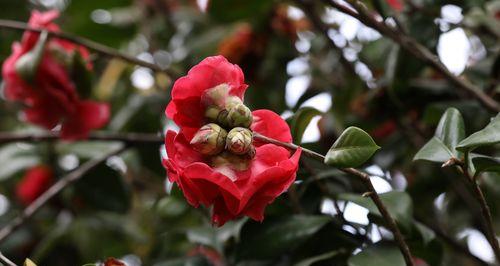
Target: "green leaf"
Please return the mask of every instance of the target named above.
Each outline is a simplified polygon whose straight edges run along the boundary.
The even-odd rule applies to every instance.
[[[254,19],[262,16],[258,15],[264,15],[273,5],[273,1],[265,0],[239,1],[229,0],[213,0],[209,1],[208,12],[212,17],[219,21],[226,22],[230,22],[243,19]]]
[[[413,159],[414,161],[421,160],[435,162],[445,162],[454,156],[447,146],[439,139],[436,137],[434,137],[426,143],[417,153]]]
[[[430,244],[429,243],[433,240],[434,240],[436,235],[435,235],[434,231],[433,231],[423,224],[419,222],[414,222],[415,227],[419,233],[423,241],[424,245]]]
[[[36,148],[31,145],[9,144],[0,148],[0,181],[11,177],[15,174],[30,167],[34,166],[40,163],[40,159],[36,153]]]
[[[380,148],[374,141],[368,133],[357,127],[348,127],[341,135],[332,146],[325,157],[325,164],[340,167],[356,167],[366,162]]]
[[[131,200],[131,193],[130,189],[118,172],[105,165],[100,165],[89,172],[76,183],[75,187],[79,195],[83,198],[84,202],[95,208],[120,213],[125,213],[130,208]]]
[[[406,192],[396,191],[390,191],[390,192],[379,194],[380,198],[387,208],[392,217],[399,223],[406,228],[411,228],[412,219],[413,213],[413,206],[411,198]],[[355,194],[347,193],[338,195],[338,198],[344,200],[352,202],[357,204],[368,209],[370,213],[378,217],[382,217],[378,209],[371,199],[367,197],[363,197],[359,195]]]
[[[237,254],[242,258],[260,259],[277,257],[288,251],[298,246],[321,229],[331,219],[326,216],[298,215],[282,217],[278,219],[266,219],[263,224],[252,222],[248,222],[243,226],[240,237],[241,240],[237,246]]]
[[[314,108],[310,107],[305,107],[300,109],[294,114],[294,115],[291,121],[291,130],[294,142],[295,143],[301,143],[302,138],[305,131],[307,127],[311,121],[314,117],[322,114],[320,111]]]
[[[443,143],[457,159],[459,155],[455,148],[459,142],[465,138],[465,130],[464,121],[462,116],[460,112],[455,108],[448,108],[442,116],[436,130],[435,135],[438,139],[440,139]]]
[[[469,157],[472,163],[473,167],[473,175],[476,176],[480,174],[482,172],[496,172],[500,173],[500,158],[487,156],[476,154],[471,154]]]
[[[71,76],[76,86],[79,96],[83,98],[88,98],[91,94],[91,72],[87,68],[85,61],[79,52],[74,52],[71,62],[72,63]]]
[[[470,151],[478,147],[482,146],[486,146],[493,145],[500,142],[500,114],[491,120],[491,121],[485,128],[479,131],[474,133],[459,143],[456,148],[461,151]]]
[[[317,262],[325,260],[333,257],[342,252],[338,250],[333,250],[335,251],[332,251],[325,253],[309,258],[303,260],[295,264],[294,266],[308,266],[312,265]]]
[[[366,266],[370,265],[383,266],[404,266],[405,262],[403,257],[400,251],[397,247],[393,246],[385,245],[378,243],[367,248],[363,250],[359,253],[349,258],[348,263],[349,266]]]

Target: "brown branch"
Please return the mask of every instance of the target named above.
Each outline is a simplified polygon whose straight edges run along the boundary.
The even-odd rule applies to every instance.
[[[46,191],[22,211],[22,213],[8,223],[7,225],[0,229],[0,243],[6,240],[11,234],[31,217],[43,206],[50,200],[65,188],[81,178],[85,174],[100,164],[106,161],[110,157],[118,154],[124,151],[127,147],[127,145],[123,145],[123,146],[98,158],[89,161],[83,164],[79,167],[60,179]]]
[[[386,222],[389,229],[391,230],[398,245],[408,266],[414,266],[412,256],[403,236],[398,227],[395,221],[392,217],[373,186],[370,180],[370,176],[368,174],[353,168],[341,168],[340,170],[346,173],[359,177],[369,191],[369,196],[375,204]],[[292,150],[302,149],[302,153],[307,156],[324,162],[325,157],[322,155],[313,151],[303,148],[295,144],[282,142],[262,135],[254,132],[254,139],[260,141],[277,145]]]
[[[123,142],[130,145],[153,144],[162,144],[164,141],[163,137],[158,134],[138,133],[115,133],[95,132],[91,133],[87,139],[83,139],[82,141],[118,141]],[[46,141],[59,140],[60,138],[59,134],[52,132],[30,133],[20,133],[0,132],[0,144],[4,143],[13,142],[31,142]]]
[[[0,261],[4,263],[8,266],[16,266],[18,265],[13,262],[0,252]]]
[[[495,230],[493,224],[492,216],[490,210],[483,193],[480,187],[475,178],[471,176],[468,170],[467,164],[463,163],[459,165],[462,173],[465,178],[470,185],[474,196],[480,206],[482,219],[481,219],[484,225],[484,229],[486,233],[489,242],[494,252],[497,262],[500,262],[500,250],[499,243],[496,237]]]
[[[177,73],[174,72],[168,69],[163,68],[156,64],[154,64],[120,52],[119,51],[109,47],[85,38],[60,31],[49,31],[45,29],[36,28],[32,27],[25,23],[17,21],[0,19],[0,28],[12,29],[19,30],[37,32],[47,31],[50,37],[51,36],[66,40],[85,47],[89,49],[102,55],[121,59],[121,60],[137,65],[148,68],[156,72],[162,72],[173,78],[178,77]]]
[[[387,26],[384,22],[380,21],[373,17],[367,8],[357,0],[347,0],[355,9],[355,12],[349,7],[334,0],[322,0],[327,4],[346,14],[354,17],[367,26],[373,28],[383,35],[391,39],[416,57],[425,62],[449,80],[453,85],[479,100],[481,104],[490,110],[496,112],[500,112],[500,104],[481,90],[481,89],[465,79],[456,76],[448,70],[448,68],[441,62],[437,56],[424,46],[419,43],[413,38],[394,28]]]

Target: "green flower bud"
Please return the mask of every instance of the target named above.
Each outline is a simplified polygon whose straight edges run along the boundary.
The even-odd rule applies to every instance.
[[[203,105],[208,107],[211,106],[215,106],[220,108],[218,109],[224,109],[225,107],[226,100],[228,97],[230,88],[229,85],[224,83],[216,86],[207,90],[202,96],[201,101]]]
[[[250,152],[252,148],[252,140],[253,142],[252,132],[246,128],[240,127],[235,127],[227,134],[226,143],[226,149],[235,154],[241,155],[246,154]]]
[[[253,119],[252,113],[248,107],[241,103],[236,105],[233,108],[229,109],[226,120],[230,128],[231,127],[242,127],[249,128],[252,123]]]
[[[35,46],[27,53],[23,55],[16,61],[15,66],[17,74],[25,81],[32,84],[35,80],[38,68],[42,60],[46,44],[49,36],[47,31],[42,31]]]
[[[225,140],[227,136],[227,131],[222,128],[218,125],[213,123],[210,123],[200,128],[193,138],[190,143],[194,149],[202,154],[207,155],[215,155],[221,152],[224,148],[225,144]]]

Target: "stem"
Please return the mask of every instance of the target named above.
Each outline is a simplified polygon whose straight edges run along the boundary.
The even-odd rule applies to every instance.
[[[82,141],[120,141],[130,145],[155,144],[161,144],[165,141],[162,136],[156,134],[138,133],[113,133],[113,134],[102,132],[95,132],[90,134],[88,138]],[[51,132],[33,133],[10,133],[0,132],[0,144],[4,143],[13,142],[35,142],[42,141],[59,140],[60,138],[58,133]]]
[[[468,182],[471,186],[473,194],[480,206],[482,219],[488,240],[494,252],[496,258],[499,263],[500,261],[500,249],[498,241],[495,232],[493,224],[492,216],[490,210],[483,193],[479,185],[476,180],[472,177],[468,171],[467,163],[462,163],[464,164],[459,164],[460,168]]]
[[[340,168],[341,171],[359,177],[369,191],[369,196],[375,204],[386,222],[388,227],[392,232],[399,247],[408,266],[414,266],[412,256],[408,246],[404,240],[403,236],[398,227],[395,221],[390,214],[370,181],[370,177],[368,174],[353,168]],[[262,135],[254,132],[254,139],[260,141],[277,145],[292,150],[302,149],[302,153],[307,156],[324,162],[325,157],[322,155],[313,151],[303,148],[295,144],[282,142]]]
[[[118,58],[129,63],[145,67],[150,69],[156,72],[162,72],[166,74],[171,77],[175,77],[178,75],[169,69],[165,69],[156,64],[150,63],[132,56],[127,55],[107,46],[101,44],[85,38],[60,31],[50,31],[46,29],[36,28],[32,27],[25,23],[17,21],[10,20],[0,19],[0,28],[4,28],[11,29],[27,31],[38,32],[46,31],[51,36],[66,40],[80,45],[100,54],[111,57]]]
[[[500,112],[500,104],[486,94],[478,87],[466,80],[458,77],[451,73],[445,65],[441,62],[437,56],[424,46],[408,35],[402,32],[388,26],[383,22],[379,21],[371,15],[369,10],[357,0],[347,0],[354,8],[354,10],[334,0],[322,0],[327,4],[346,14],[347,14],[357,19],[367,26],[376,30],[381,34],[391,39],[416,57],[425,62],[449,80],[453,85],[479,100],[481,104],[491,111]]]
[[[24,209],[22,213],[8,223],[7,225],[0,229],[0,244],[4,241],[18,228],[30,218],[43,206],[65,188],[81,178],[85,174],[107,160],[107,159],[124,151],[128,147],[124,144],[123,146],[105,155],[87,162],[60,179],[28,206]]]
[[[17,266],[17,265],[0,252],[0,261],[1,261],[7,265],[8,266]]]

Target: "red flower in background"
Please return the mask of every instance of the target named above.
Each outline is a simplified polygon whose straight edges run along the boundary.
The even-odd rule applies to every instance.
[[[253,143],[255,153],[251,155],[236,155],[225,151],[217,155],[208,156],[197,151],[191,143],[195,134],[207,121],[205,114],[206,106],[202,100],[211,88],[218,87],[222,84],[228,84],[228,97],[235,96],[241,99],[247,86],[244,82],[243,74],[239,67],[230,63],[222,56],[208,57],[190,70],[188,75],[177,80],[172,91],[172,100],[166,110],[167,117],[174,120],[180,126],[180,132],[176,133],[172,131],[167,132],[165,143],[168,157],[163,162],[168,172],[168,179],[177,184],[190,204],[197,207],[201,204],[208,206],[213,206],[213,222],[220,226],[229,220],[245,215],[257,221],[263,221],[265,207],[288,188],[295,179],[301,150],[297,150],[293,155],[286,149],[273,144]],[[283,142],[291,142],[292,138],[287,124],[280,116],[269,110],[252,111],[253,119],[250,127],[252,131]],[[226,135],[231,136],[232,130]]]
[[[22,178],[20,182],[16,186],[16,195],[19,200],[25,205],[29,205],[31,203],[48,189],[52,185],[54,178],[53,171],[49,167],[41,165],[32,168],[28,170]]]
[[[24,112],[27,121],[50,130],[61,123],[61,137],[68,139],[85,138],[91,130],[103,127],[109,121],[110,111],[108,104],[87,100],[81,100],[77,93],[76,87],[71,78],[67,60],[73,57],[74,53],[79,53],[84,60],[88,60],[89,52],[83,47],[64,40],[53,38],[47,41],[42,51],[42,56],[34,74],[33,80],[26,80],[19,72],[16,65],[23,56],[35,49],[41,35],[38,33],[26,31],[23,36],[21,43],[14,43],[12,47],[13,53],[3,64],[2,74],[5,82],[5,95],[7,99],[21,102],[27,106]],[[60,14],[56,11],[50,11],[43,13],[34,10],[28,23],[31,27],[55,31],[59,31],[59,27],[52,22]],[[90,62],[86,67],[91,68]]]
[[[402,11],[403,7],[403,5],[402,0],[387,0],[387,3],[395,10],[399,12]]]

